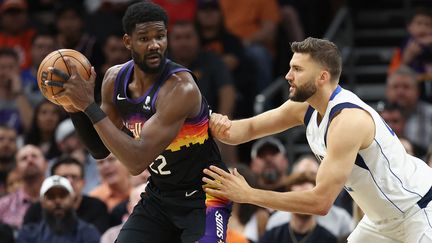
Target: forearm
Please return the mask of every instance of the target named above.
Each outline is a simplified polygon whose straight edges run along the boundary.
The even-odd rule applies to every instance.
[[[119,129],[106,117],[95,124],[94,123],[94,127],[97,132],[105,145],[128,169],[132,175],[139,175],[142,171],[148,167],[150,163],[154,161],[157,155],[151,153],[148,151],[155,151],[154,149],[150,149],[145,143],[142,139],[138,140],[132,138]]]
[[[98,159],[102,159],[108,156],[110,152],[105,146],[98,134],[94,128],[93,125],[88,118],[83,112],[77,112],[73,113],[69,113],[70,116],[78,135],[83,143],[94,158]]]
[[[253,188],[251,192],[248,193],[248,198],[246,199],[246,203],[254,204],[262,207],[276,209],[276,210],[287,211],[297,213],[319,215],[326,215],[332,204],[327,198],[323,198],[322,196],[318,196],[313,190],[308,191],[294,192],[283,192],[285,193],[263,190]]]

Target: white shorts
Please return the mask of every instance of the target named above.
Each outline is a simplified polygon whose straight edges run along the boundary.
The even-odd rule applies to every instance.
[[[385,220],[378,222],[373,222],[365,216],[363,218],[348,238],[348,243],[432,243],[432,202],[426,208],[420,209],[417,205],[405,213],[405,217],[401,218]]]

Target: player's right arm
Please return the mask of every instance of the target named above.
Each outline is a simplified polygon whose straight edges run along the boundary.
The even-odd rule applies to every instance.
[[[243,143],[255,139],[281,132],[290,128],[303,124],[306,111],[308,107],[308,103],[301,103],[288,100],[283,104],[277,108],[268,111],[250,118],[232,121],[227,118],[229,117],[214,113],[211,115],[210,124],[210,128],[213,136],[219,140],[225,143],[234,145]]]

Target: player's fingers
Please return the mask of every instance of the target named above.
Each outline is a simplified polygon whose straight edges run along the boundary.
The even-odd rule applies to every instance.
[[[204,178],[203,176],[202,181],[206,183],[205,188],[209,188],[207,187],[214,188],[221,188],[223,186],[219,181],[213,180],[209,178],[205,177]]]
[[[79,75],[79,73],[76,66],[71,60],[70,58],[65,57],[64,60],[69,69],[71,73],[71,76],[75,75]]]
[[[94,82],[96,78],[96,72],[94,67],[92,65],[91,70],[91,72],[90,81]]]
[[[55,95],[52,96],[53,99],[58,99],[63,97],[67,95],[66,91],[64,90],[60,92],[55,94]]]
[[[48,67],[48,71],[57,76],[61,78],[66,81],[70,79],[70,75],[56,68],[52,67]]]
[[[218,174],[208,169],[204,169],[204,173],[209,176],[218,181],[223,182],[223,178]]]
[[[228,172],[227,172],[224,170],[216,166],[212,165],[210,166],[210,170],[214,171],[216,173],[221,177],[224,178],[228,178],[231,174]]]
[[[204,191],[212,196],[219,198],[226,198],[226,193],[223,192],[223,191],[215,189],[207,188],[205,188]]]
[[[64,82],[53,81],[51,80],[48,80],[44,81],[45,85],[53,87],[58,87],[63,88],[64,84]]]

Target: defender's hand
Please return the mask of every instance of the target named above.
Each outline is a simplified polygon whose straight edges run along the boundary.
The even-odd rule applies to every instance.
[[[230,130],[232,125],[232,121],[228,119],[227,115],[223,115],[216,113],[212,113],[210,119],[209,125],[213,136],[219,140],[223,141],[230,138]]]
[[[215,197],[222,198],[226,198],[235,202],[242,203],[246,203],[250,202],[249,197],[253,192],[253,188],[249,186],[245,179],[242,175],[238,173],[237,169],[235,168],[229,173],[215,166],[210,166],[210,169],[204,169],[204,173],[214,179],[203,177],[203,182],[207,183],[204,188],[205,192]]]

